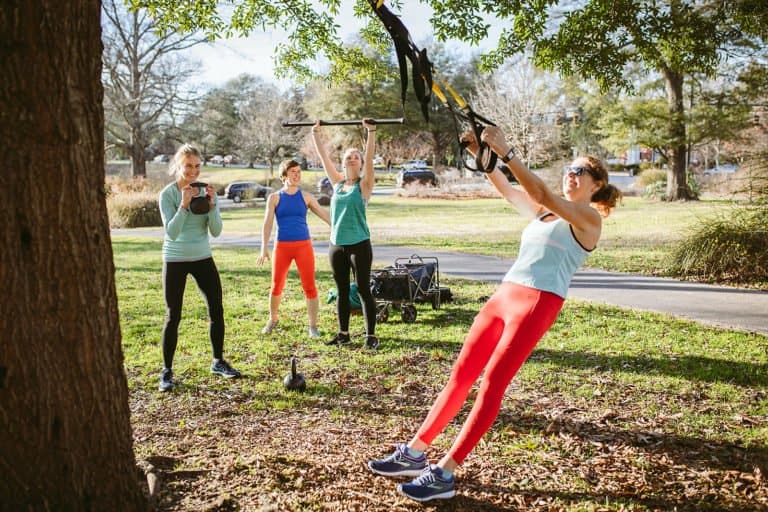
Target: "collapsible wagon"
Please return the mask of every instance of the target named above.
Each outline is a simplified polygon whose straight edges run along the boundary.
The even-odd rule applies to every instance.
[[[431,303],[433,309],[439,309],[441,301],[450,300],[450,290],[446,288],[441,288],[439,282],[439,266],[438,259],[434,257],[421,257],[414,254],[409,257],[395,259],[394,265],[383,269],[371,271],[371,288],[377,307],[377,321],[384,322],[388,321],[390,308],[399,309],[404,322],[411,323],[416,320],[417,312],[414,303]]]

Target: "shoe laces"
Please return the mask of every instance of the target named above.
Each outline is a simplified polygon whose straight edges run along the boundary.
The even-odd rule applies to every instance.
[[[413,480],[413,485],[424,486],[437,481],[435,473],[430,466],[424,470],[420,476]]]
[[[396,461],[394,462],[400,461],[406,459],[406,454],[404,449],[402,449],[400,445],[396,445],[396,449],[395,452],[388,457],[387,460]]]

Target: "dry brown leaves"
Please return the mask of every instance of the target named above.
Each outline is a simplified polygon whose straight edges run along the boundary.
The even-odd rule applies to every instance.
[[[385,386],[381,382],[357,380],[347,375],[341,386],[346,392],[334,397],[317,397],[308,408],[273,411],[251,411],[247,394],[206,389],[160,396],[140,390],[131,395],[136,452],[141,466],[153,465],[161,479],[156,509],[166,511],[283,511],[306,510],[339,511],[401,511],[427,509],[454,511],[518,510],[523,511],[733,511],[768,510],[768,489],[765,476],[768,460],[767,447],[750,448],[674,433],[675,416],[648,415],[632,406],[631,388],[618,408],[608,408],[598,400],[575,401],[520,388],[513,382],[496,423],[457,473],[457,498],[435,505],[418,505],[396,494],[394,481],[368,473],[365,460],[390,454],[389,443],[409,440],[436,393],[435,385],[409,379],[393,379]],[[433,460],[439,459],[456,430],[455,421],[429,454]],[[768,424],[768,419],[742,416],[728,419],[736,426],[740,422]]]

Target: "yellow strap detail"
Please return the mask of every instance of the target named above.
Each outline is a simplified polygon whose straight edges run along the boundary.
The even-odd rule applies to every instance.
[[[435,81],[433,81],[432,88],[433,93],[438,97],[443,104],[447,104],[447,98],[443,92]]]

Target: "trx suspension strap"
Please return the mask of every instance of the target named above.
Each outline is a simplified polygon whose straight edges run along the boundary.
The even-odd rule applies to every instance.
[[[413,42],[408,31],[399,18],[384,5],[384,0],[367,0],[393,40],[398,61],[401,83],[401,100],[404,106],[408,84],[408,72],[406,58],[411,62],[413,88],[425,119],[429,121],[428,108],[432,92],[451,113],[459,144],[463,151],[468,145],[460,140],[458,119],[468,124],[474,135],[479,147],[475,160],[474,171],[490,172],[496,167],[497,155],[481,141],[481,134],[485,126],[495,126],[492,122],[474,112],[470,105],[443,80],[439,76],[427,56],[426,48],[419,50]],[[455,102],[455,108],[449,99],[448,95]]]

